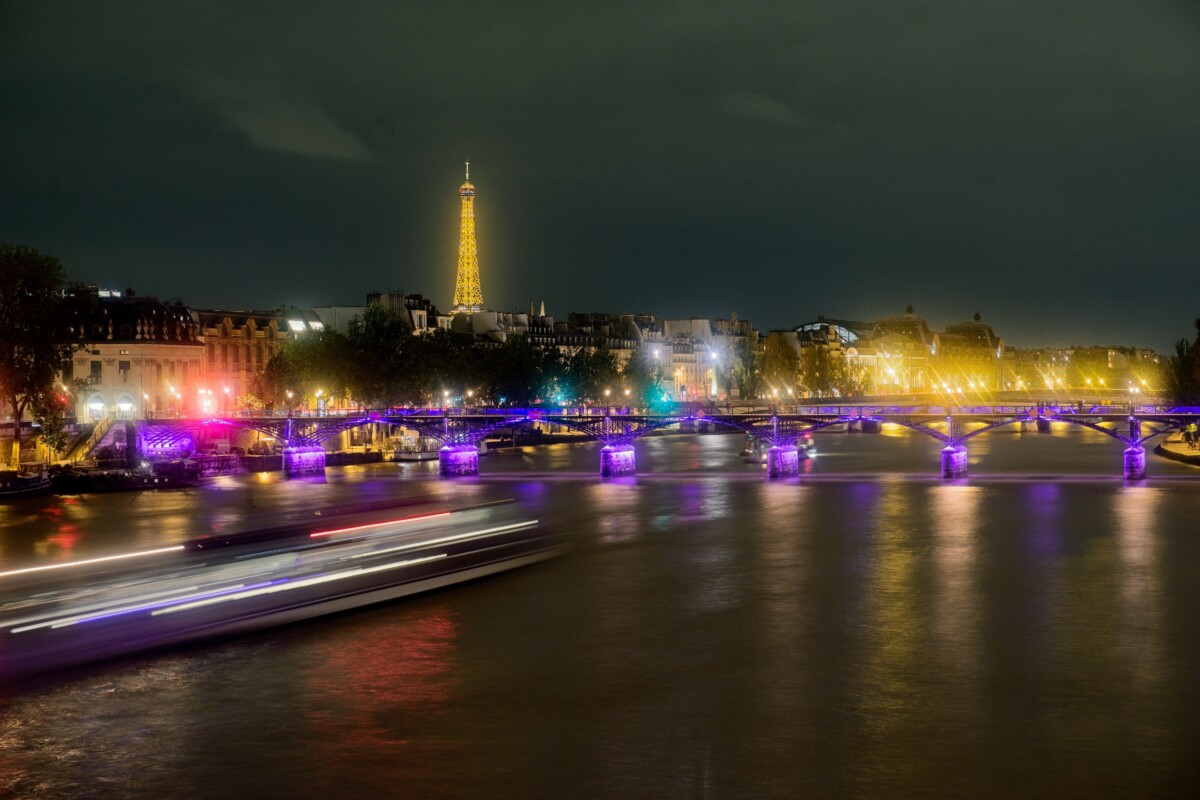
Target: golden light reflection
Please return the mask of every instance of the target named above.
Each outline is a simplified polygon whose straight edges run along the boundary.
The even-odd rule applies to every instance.
[[[1158,564],[1159,548],[1156,526],[1164,490],[1150,487],[1127,487],[1113,495],[1119,565],[1120,605],[1117,613],[1122,629],[1119,641],[1132,682],[1143,684],[1160,681],[1163,676],[1163,644],[1161,636],[1164,627]]]
[[[885,481],[875,515],[876,524],[872,544],[863,543],[863,548],[872,546],[875,556],[866,575],[868,597],[864,609],[865,635],[861,695],[873,712],[867,718],[867,724],[877,736],[886,736],[887,732],[904,726],[917,708],[919,698],[915,694],[924,654],[924,615],[918,605],[914,579],[918,566],[920,523],[914,518],[910,500],[911,488],[898,481]]]
[[[595,520],[600,542],[608,545],[634,542],[639,538],[642,530],[637,513],[637,505],[639,494],[636,484],[606,481],[589,486],[585,491],[591,507],[604,509],[604,513]]]
[[[933,635],[939,671],[954,678],[953,685],[969,686],[977,679],[980,668],[980,654],[978,600],[973,574],[977,552],[978,529],[984,489],[976,486],[942,485],[929,489],[934,542],[935,590],[933,616]]]

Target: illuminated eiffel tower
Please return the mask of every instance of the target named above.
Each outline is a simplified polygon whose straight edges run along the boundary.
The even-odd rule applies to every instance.
[[[452,314],[476,312],[484,310],[480,281],[475,230],[474,205],[475,188],[469,181],[469,160],[466,164],[466,179],[459,189],[461,204],[461,222],[456,281],[453,302]]]

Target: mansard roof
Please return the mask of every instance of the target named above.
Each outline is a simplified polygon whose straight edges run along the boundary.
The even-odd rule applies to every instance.
[[[102,297],[95,299],[83,322],[85,339],[95,342],[111,341],[120,342],[151,341],[192,344],[199,344],[199,330],[189,309],[179,302],[167,303],[152,297]]]

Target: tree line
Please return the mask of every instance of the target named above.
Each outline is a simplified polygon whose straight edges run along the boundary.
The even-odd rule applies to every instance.
[[[351,320],[345,333],[329,330],[307,333],[286,343],[268,363],[251,388],[252,399],[261,407],[278,409],[295,407],[317,395],[354,401],[368,407],[424,406],[460,403],[523,406],[541,403],[634,405],[643,406],[656,401],[655,389],[662,377],[661,369],[635,354],[622,368],[614,352],[603,346],[566,349],[539,344],[523,336],[511,336],[501,343],[484,343],[471,336],[440,329],[415,337],[407,317],[373,304]]]

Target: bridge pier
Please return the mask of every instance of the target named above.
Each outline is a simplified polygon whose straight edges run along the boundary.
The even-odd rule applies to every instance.
[[[466,444],[444,445],[439,451],[439,475],[446,477],[469,476],[478,475],[479,448],[475,445]]]
[[[1145,448],[1137,445],[1132,445],[1124,451],[1123,466],[1123,470],[1124,478],[1128,480],[1138,480],[1146,478]]]
[[[968,456],[967,449],[961,445],[948,445],[941,452],[941,473],[943,478],[949,479],[966,478],[968,473]]]
[[[636,474],[636,458],[634,448],[630,445],[605,445],[601,450],[601,456],[600,473],[601,477],[613,477],[630,476]]]
[[[868,419],[865,418],[861,420],[861,431],[864,433],[880,433],[882,429],[882,420]]]
[[[292,477],[316,474],[325,474],[326,456],[323,446],[295,446],[284,448],[282,455],[283,469],[286,477]]]
[[[1037,432],[1041,434],[1046,434],[1051,433],[1051,420],[1043,417],[1037,417],[1036,424]]]
[[[799,475],[799,452],[796,446],[784,446],[774,445],[767,451],[767,478],[772,479]]]

